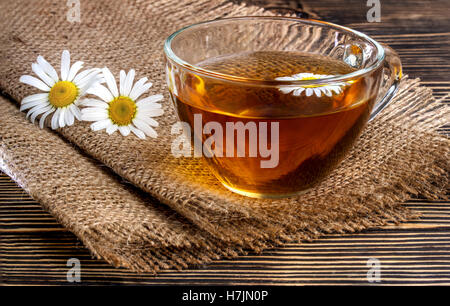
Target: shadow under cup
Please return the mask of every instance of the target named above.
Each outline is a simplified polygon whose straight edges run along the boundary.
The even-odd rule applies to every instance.
[[[380,44],[363,34],[340,26],[317,21],[283,17],[240,17],[213,21],[197,24],[177,31],[168,38],[165,45],[167,82],[179,120],[183,122],[184,133],[191,139],[194,150],[193,156],[203,156],[212,171],[225,187],[240,194],[253,197],[281,197],[294,195],[311,187],[333,170],[349,150],[370,118],[384,107],[392,96],[401,75],[401,66],[397,56],[389,50],[390,60],[386,60],[388,54]],[[379,99],[385,91],[389,93],[383,98]]]

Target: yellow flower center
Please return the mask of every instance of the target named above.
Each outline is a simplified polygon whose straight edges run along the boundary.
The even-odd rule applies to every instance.
[[[325,86],[327,85],[323,85],[317,84],[319,85],[305,85],[301,87],[308,88],[312,88]],[[305,77],[300,80],[316,80],[320,78],[315,77]]]
[[[125,126],[130,124],[134,118],[136,114],[136,104],[133,100],[128,97],[123,96],[119,96],[113,100],[109,104],[109,110],[108,108],[109,117],[114,123],[120,126]]]
[[[72,82],[68,81],[59,81],[54,84],[50,90],[49,95],[49,100],[50,104],[57,108],[65,107],[75,102],[78,95],[78,89],[76,85]]]

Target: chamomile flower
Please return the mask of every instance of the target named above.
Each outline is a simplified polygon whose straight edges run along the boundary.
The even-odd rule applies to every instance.
[[[78,107],[80,97],[84,95],[90,87],[101,81],[100,69],[89,69],[78,73],[83,66],[83,62],[79,61],[70,66],[70,55],[69,51],[63,50],[61,60],[61,77],[60,79],[55,69],[41,56],[37,56],[37,62],[32,64],[32,70],[39,78],[28,75],[24,75],[20,77],[20,82],[30,85],[44,92],[28,96],[22,99],[20,111],[28,110],[27,116],[33,123],[40,114],[39,126],[43,129],[46,117],[52,114],[51,127],[53,129],[61,128],[65,126],[70,126],[74,123],[75,119],[81,120],[81,113]]]
[[[87,121],[95,121],[91,125],[91,129],[94,131],[105,129],[108,134],[112,134],[118,130],[123,136],[127,136],[131,132],[141,139],[145,139],[146,135],[152,137],[156,138],[157,134],[153,127],[158,127],[158,122],[152,118],[162,115],[163,111],[160,104],[156,103],[164,98],[161,94],[140,98],[142,94],[148,91],[152,84],[146,77],[142,78],[133,84],[135,72],[132,68],[127,74],[122,70],[120,73],[120,84],[118,88],[114,77],[108,68],[103,68],[102,73],[108,87],[98,84],[87,92],[94,95],[102,99],[87,99],[82,101],[81,104],[86,107],[81,110],[82,114],[82,120]]]
[[[312,96],[314,93],[317,97],[321,97],[323,94],[329,97],[333,96],[333,91],[335,95],[336,94],[340,94],[345,86],[345,83],[340,82],[336,83],[320,85],[305,85],[301,86],[291,85],[280,86],[280,91],[286,94],[291,93],[295,96],[300,96],[304,91],[306,96]],[[333,76],[332,75],[328,75],[308,73],[301,73],[290,76],[279,77],[274,80],[294,81],[305,80],[313,80],[320,79]]]

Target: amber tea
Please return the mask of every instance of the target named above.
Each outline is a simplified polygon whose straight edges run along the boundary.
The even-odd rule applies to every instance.
[[[281,81],[312,80],[351,73],[354,69],[342,61],[319,55],[287,51],[260,51],[240,53],[209,59],[195,65],[213,72],[250,79],[251,83],[229,81],[225,78],[217,78],[188,72],[174,76],[172,81],[177,90],[171,92],[180,121],[189,122],[192,140],[208,145],[211,154],[205,159],[219,180],[228,188],[239,193],[256,197],[266,197],[295,194],[312,186],[332,170],[349,149],[367,121],[376,96],[367,96],[377,84],[368,83],[364,78],[323,84],[263,86],[265,81]],[[201,119],[201,128],[194,127],[197,118]],[[207,122],[215,122],[212,129]],[[265,135],[264,144],[261,135]]]

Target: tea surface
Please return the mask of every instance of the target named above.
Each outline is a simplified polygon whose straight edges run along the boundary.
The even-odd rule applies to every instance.
[[[366,84],[360,80],[335,85],[340,87],[334,92],[330,86],[298,86],[292,91],[273,86],[262,86],[240,82],[234,82],[190,74],[187,74],[183,85],[177,96],[173,95],[174,101],[180,120],[191,124],[192,138],[196,137],[205,142],[211,135],[203,133],[199,135],[194,132],[194,114],[201,114],[203,125],[209,122],[218,122],[223,128],[223,143],[217,142],[212,146],[213,158],[205,158],[218,178],[227,188],[252,196],[271,196],[292,194],[312,186],[327,174],[342,158],[356,139],[367,120],[371,110],[373,99],[362,99]],[[215,58],[197,64],[203,68],[224,74],[260,80],[268,80],[305,73],[317,75],[340,75],[355,71],[343,62],[317,55],[289,52],[253,52]],[[261,123],[267,123],[268,144],[273,144],[271,123],[278,123],[278,164],[272,168],[261,168],[261,161],[269,159],[259,154],[255,157],[250,156],[251,134],[250,130],[245,130],[245,157],[237,157],[239,144],[226,145],[231,140],[236,141],[238,133],[231,136],[226,133],[226,124],[242,122],[247,128],[249,123],[259,127]],[[300,89],[301,93],[295,95],[295,89]],[[311,89],[307,96],[307,88]]]

